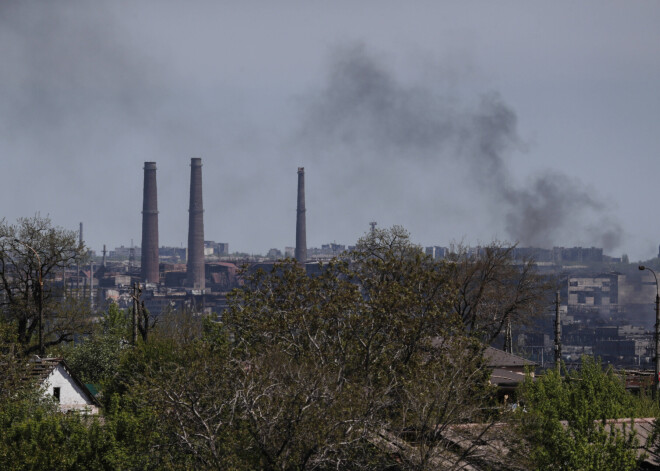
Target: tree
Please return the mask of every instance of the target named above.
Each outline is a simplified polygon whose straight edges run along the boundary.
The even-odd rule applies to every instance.
[[[454,311],[459,315],[468,331],[490,345],[509,325],[524,324],[546,308],[548,303],[547,295],[551,286],[549,280],[539,275],[532,260],[527,260],[519,264],[514,263],[513,256],[514,247],[506,247],[496,242],[472,253],[463,249],[450,256],[457,294],[453,302]]]
[[[16,333],[12,326],[2,319],[0,319],[0,404],[3,404],[32,390],[34,386],[31,382],[25,380],[30,367],[28,359],[18,354],[21,350],[19,345],[16,342]]]
[[[348,467],[370,469],[437,469],[441,463],[444,469],[461,468],[472,458],[472,446],[458,452],[448,433],[467,421],[493,421],[480,410],[489,400],[488,371],[482,359],[483,346],[465,334],[462,321],[452,309],[454,294],[450,266],[427,258],[400,227],[385,231],[375,230],[359,241],[351,255],[352,261],[335,261],[321,268],[319,273],[310,277],[296,262],[276,264],[272,271],[246,274],[244,287],[234,292],[229,308],[222,321],[232,340],[232,356],[241,367],[236,375],[237,405],[264,469],[306,469]]]
[[[250,442],[241,423],[236,402],[236,389],[235,376],[237,369],[231,365],[226,347],[199,340],[185,345],[173,346],[167,351],[160,346],[152,344],[160,342],[152,339],[151,346],[143,345],[142,349],[149,350],[150,360],[138,386],[133,391],[132,396],[136,403],[146,405],[151,409],[163,442],[167,444],[163,458],[180,464],[185,463],[197,469],[256,469],[258,462],[251,461]]]
[[[131,469],[164,469],[160,467],[149,468],[149,458],[140,447],[145,443],[144,437],[150,437],[148,427],[150,423],[140,421],[140,415],[113,414],[105,417],[102,421],[97,418],[76,414],[64,414],[59,411],[55,402],[41,393],[37,388],[29,388],[18,394],[14,393],[9,400],[5,398],[0,402],[0,469],[25,470],[57,470],[86,469],[102,470]]]
[[[294,261],[278,263],[269,271],[243,272],[244,287],[234,291],[220,323],[205,321],[202,338],[177,333],[194,331],[185,326],[167,327],[165,322],[156,326],[148,342],[122,353],[121,366],[104,392],[111,418],[119,413],[140,415],[150,441],[145,447],[154,466],[209,469],[390,469],[394,470],[461,469],[483,454],[475,444],[492,438],[486,434],[497,416],[490,407],[493,389],[488,383],[489,372],[482,357],[483,344],[466,334],[462,321],[452,309],[454,292],[451,267],[426,257],[401,228],[373,232],[359,242],[351,260],[336,260],[319,268],[311,277]],[[478,432],[464,425],[479,422]]]
[[[637,448],[640,444],[631,425],[622,424],[620,428],[607,424],[608,419],[635,418],[643,400],[635,397],[626,391],[622,379],[608,366],[604,371],[599,362],[585,355],[579,370],[566,371],[563,378],[556,369],[547,370],[543,376],[533,379],[528,376],[521,389],[521,400],[524,407],[518,410],[522,436],[528,439],[533,467],[540,470],[605,470],[618,471],[637,469]]]
[[[67,364],[83,382],[99,385],[118,371],[122,351],[126,349],[129,343],[131,326],[131,321],[127,312],[118,308],[116,304],[111,303],[101,317],[100,322],[94,326],[91,334],[75,344],[70,344],[61,352],[66,359]]]
[[[250,461],[250,442],[236,418],[234,374],[238,370],[231,365],[223,335],[216,326],[206,323],[207,331],[202,338],[186,339],[170,335],[171,331],[160,332],[160,322],[154,330],[148,342],[139,342],[135,347],[122,350],[119,367],[103,388],[106,421],[116,425],[118,431],[128,430],[132,442],[122,442],[129,455],[133,450],[142,456],[130,469],[258,469],[257,462]]]
[[[13,225],[0,220],[0,290],[2,294],[0,298],[0,309],[6,318],[12,322],[16,330],[18,343],[22,346],[25,355],[39,350],[39,345],[35,344],[34,337],[38,335],[40,302],[42,306],[44,319],[44,346],[48,347],[73,340],[74,333],[87,330],[89,325],[85,303],[71,296],[66,296],[63,289],[58,289],[53,286],[52,279],[57,275],[83,261],[86,251],[83,245],[78,243],[75,232],[52,226],[50,218],[37,216],[30,218],[21,218]],[[38,282],[43,279],[43,288]]]
[[[402,228],[375,230],[360,240],[349,258],[322,265],[310,276],[295,260],[275,264],[271,270],[243,271],[243,286],[233,292],[219,321],[203,320],[189,312],[165,317],[149,331],[149,340],[118,351],[119,361],[107,370],[100,361],[94,369],[104,370],[102,385],[106,434],[94,435],[94,443],[84,448],[100,451],[81,455],[92,461],[100,457],[120,469],[327,469],[398,470],[465,469],[475,465],[489,469],[517,469],[512,462],[496,455],[507,447],[486,445],[503,442],[495,423],[503,418],[503,412],[493,407],[493,389],[488,380],[490,372],[483,358],[484,346],[454,309],[457,294],[455,265],[426,257]],[[127,317],[108,311],[101,330],[73,350],[111,336],[115,325],[125,333]],[[109,358],[104,349],[81,355],[82,372],[86,355]]]

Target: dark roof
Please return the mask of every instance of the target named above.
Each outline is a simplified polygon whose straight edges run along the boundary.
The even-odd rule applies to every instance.
[[[50,375],[57,365],[64,361],[63,358],[43,358],[35,357],[31,362],[30,377],[41,382],[45,381]]]
[[[234,263],[228,262],[224,262],[217,261],[213,262],[207,262],[206,265],[221,266],[229,268],[238,269],[237,265]]]
[[[504,369],[498,368],[494,368],[491,374],[491,382],[499,386],[516,386],[524,381],[525,375],[521,373],[514,372]]]
[[[516,367],[533,366],[537,365],[533,362],[525,359],[516,355],[510,354],[504,351],[488,346],[484,352],[484,357],[488,362],[489,366],[496,368]]]

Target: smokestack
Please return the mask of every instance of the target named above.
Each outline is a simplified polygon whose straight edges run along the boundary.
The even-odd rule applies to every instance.
[[[298,184],[297,207],[296,238],[295,258],[300,264],[305,263],[307,258],[306,235],[305,199],[304,176],[304,167],[298,167]]]
[[[144,282],[159,283],[159,264],[158,241],[158,220],[157,197],[156,168],[156,162],[144,162],[143,212],[142,213],[142,241],[141,264],[141,277]]]
[[[80,222],[79,227],[79,243],[82,247],[83,243],[83,224],[84,223]]]
[[[204,245],[203,209],[202,196],[202,167],[201,158],[191,158],[190,198],[189,213],[188,251],[187,258],[187,285],[190,287],[203,290],[205,286]]]

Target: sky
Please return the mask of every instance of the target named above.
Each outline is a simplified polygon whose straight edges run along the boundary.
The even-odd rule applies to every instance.
[[[230,251],[258,253],[295,244],[297,167],[305,167],[308,247],[334,242],[351,245],[376,221],[381,229],[401,224],[419,245],[486,244],[495,241],[542,247],[598,246],[614,257],[627,253],[632,261],[657,257],[660,238],[658,185],[660,170],[660,1],[564,1],[542,2],[512,1],[276,1],[0,1],[0,217],[11,223],[18,218],[37,214],[50,217],[54,225],[74,230],[83,222],[85,242],[94,250],[141,243],[143,162],[157,162],[160,245],[186,246],[191,157],[202,157],[206,239],[229,243]]]

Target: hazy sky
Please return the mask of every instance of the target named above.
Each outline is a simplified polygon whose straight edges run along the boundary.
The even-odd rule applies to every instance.
[[[657,256],[660,239],[660,2],[399,1],[273,2],[176,1],[0,1],[0,157],[2,176],[0,216],[11,222],[20,216],[49,215],[56,225],[76,230],[82,220],[86,242],[95,250],[141,242],[143,162],[157,161],[160,245],[186,245],[190,157],[202,157],[206,239],[229,243],[231,250],[259,253],[295,244],[296,167],[305,166],[308,246],[331,242],[352,244],[377,220],[379,227],[402,224],[421,245],[475,244],[498,240],[538,246],[603,246],[610,255],[629,254],[632,261]]]

